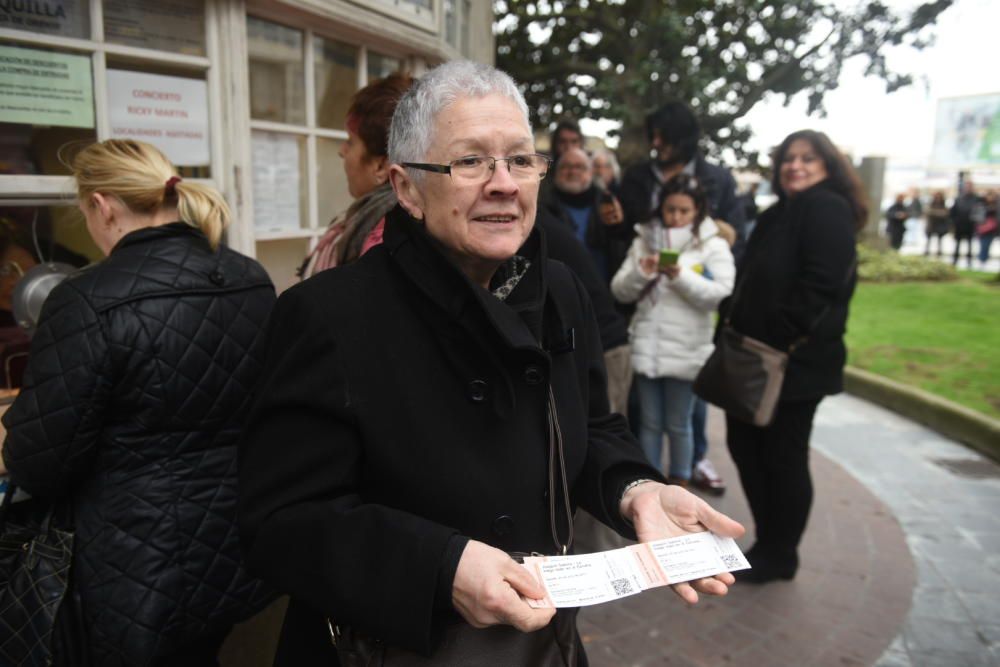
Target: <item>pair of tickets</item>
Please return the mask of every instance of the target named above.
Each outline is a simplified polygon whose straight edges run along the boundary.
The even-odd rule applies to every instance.
[[[648,589],[709,577],[725,572],[749,569],[750,565],[733,539],[720,537],[710,532],[701,532],[595,553],[567,556],[530,556],[524,558],[523,565],[548,592],[542,600],[526,600],[533,608],[576,607],[604,603],[639,593]]]

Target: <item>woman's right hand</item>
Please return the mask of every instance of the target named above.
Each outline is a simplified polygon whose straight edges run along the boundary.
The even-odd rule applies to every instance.
[[[455,608],[470,625],[479,628],[502,624],[510,625],[524,632],[531,632],[546,626],[555,614],[555,609],[533,609],[522,598],[537,599],[545,598],[545,591],[525,568],[512,559],[507,553],[481,542],[470,540],[462,553],[453,582],[452,600]]]
[[[639,258],[639,268],[645,275],[652,276],[657,274],[659,270],[659,266],[658,265],[659,259],[658,255],[649,255],[644,257]]]

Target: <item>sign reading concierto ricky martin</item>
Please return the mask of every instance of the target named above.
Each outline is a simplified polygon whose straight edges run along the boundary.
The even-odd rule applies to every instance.
[[[95,124],[91,62],[89,57],[14,47],[0,46],[0,122],[67,127],[92,128]]]
[[[119,70],[107,70],[108,106],[112,138],[143,140],[157,146],[174,164],[188,166],[209,165],[210,159],[207,83],[203,80]]]

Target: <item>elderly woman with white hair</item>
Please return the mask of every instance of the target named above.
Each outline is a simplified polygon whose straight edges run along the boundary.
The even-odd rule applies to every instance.
[[[600,339],[585,290],[564,265],[546,260],[545,239],[534,227],[537,192],[549,160],[535,152],[525,101],[510,77],[489,66],[456,61],[431,70],[399,101],[389,136],[390,178],[401,204],[387,215],[384,242],[353,264],[315,276],[282,294],[270,323],[268,357],[241,455],[241,528],[251,569],[291,598],[275,663],[294,665],[585,665],[572,610],[534,609],[525,600],[545,593],[512,554],[565,552],[572,547],[572,513],[578,504],[623,534],[648,540],[708,529],[733,537],[743,528],[678,487],[667,487],[645,460],[620,415],[608,412]],[[734,578],[726,573],[673,588],[685,601],[696,602],[698,592],[723,595]]]

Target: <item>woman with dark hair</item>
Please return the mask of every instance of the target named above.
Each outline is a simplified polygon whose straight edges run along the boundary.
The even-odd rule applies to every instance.
[[[942,257],[942,238],[950,231],[950,216],[943,192],[938,191],[934,194],[926,215],[926,242],[925,255],[929,256],[931,252],[931,243],[933,238],[937,237],[937,256]]]
[[[348,137],[339,150],[348,182],[348,192],[355,200],[344,213],[335,217],[313,251],[307,256],[298,271],[300,277],[307,278],[323,270],[354,261],[374,246],[382,242],[386,213],[396,205],[397,199],[388,180],[389,163],[387,155],[387,146],[389,126],[396,104],[412,83],[412,77],[397,73],[371,83],[356,93],[348,110],[346,121]]]
[[[775,417],[768,426],[761,427],[739,421],[727,413],[727,438],[756,524],[756,543],[747,554],[753,568],[740,578],[755,583],[794,578],[798,566],[797,548],[806,525],[813,493],[808,466],[809,440],[815,410],[824,396],[841,392],[846,351],[843,339],[850,301],[856,280],[855,235],[867,218],[867,202],[853,168],[824,133],[804,129],[788,136],[774,153],[773,189],[780,199],[761,215],[738,272],[733,296],[722,304],[721,315],[739,332],[791,353]]]
[[[636,303],[636,311],[631,323],[632,359],[640,406],[639,441],[651,464],[660,469],[663,433],[667,433],[670,441],[669,481],[686,486],[691,478],[694,459],[692,416],[694,406],[693,379],[712,351],[712,315],[721,300],[730,294],[735,272],[733,256],[717,225],[707,214],[707,198],[697,179],[682,173],[666,182],[661,191],[657,218],[636,227],[636,237],[624,262],[612,281],[612,292],[622,303]]]

